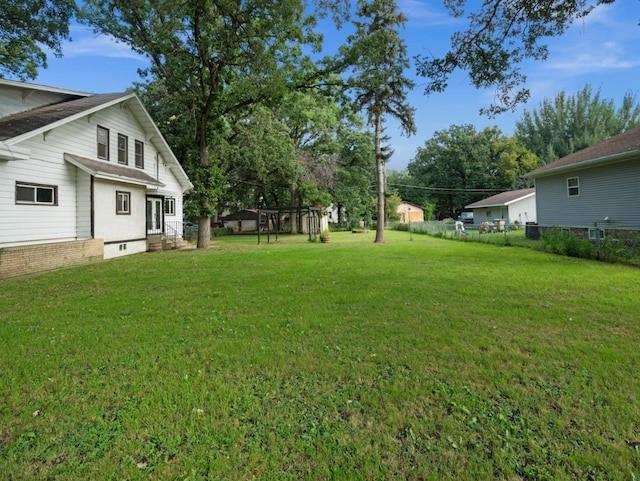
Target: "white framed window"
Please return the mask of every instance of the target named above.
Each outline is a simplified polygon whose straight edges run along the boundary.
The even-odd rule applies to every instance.
[[[589,228],[588,232],[588,236],[590,240],[597,240],[598,230],[599,232],[599,238],[604,240],[605,236],[605,230],[603,229]]]
[[[18,204],[44,205],[57,206],[57,186],[20,182],[16,182],[15,197],[15,203]]]
[[[567,178],[567,192],[569,197],[579,196],[579,178],[577,177],[570,177],[572,178]]]
[[[144,169],[144,145],[143,141],[135,140],[135,167],[137,168]]]
[[[175,215],[175,199],[173,198],[165,198],[164,201],[164,205],[165,215],[171,215],[171,216]]]
[[[97,158],[109,160],[109,130],[101,126],[97,126]]]
[[[130,215],[130,201],[131,193],[124,191],[116,191],[116,215]]]
[[[118,134],[118,163],[128,165],[128,137],[122,134]]]

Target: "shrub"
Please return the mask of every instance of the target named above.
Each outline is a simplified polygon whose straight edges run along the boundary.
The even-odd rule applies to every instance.
[[[555,228],[546,230],[543,232],[541,237],[543,250],[572,257],[591,259],[597,258],[597,253],[596,246],[590,240],[584,239],[580,239],[573,233],[565,231],[560,231]]]

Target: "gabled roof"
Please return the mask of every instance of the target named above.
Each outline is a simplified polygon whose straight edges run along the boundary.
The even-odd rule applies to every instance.
[[[567,170],[597,165],[602,163],[619,161],[634,157],[640,156],[640,126],[638,126],[605,140],[597,144],[571,154],[534,170],[526,175],[528,177],[534,177],[553,174]]]
[[[512,191],[504,192],[465,206],[467,208],[476,208],[491,207],[506,206],[534,195],[535,193],[535,188],[529,188]]]
[[[424,211],[423,207],[420,206],[416,204],[406,201],[402,200],[399,205],[398,208],[403,205],[409,206],[411,207],[415,207],[416,210]]]
[[[28,158],[28,154],[17,144],[36,135],[46,134],[50,130],[109,107],[120,104],[125,104],[144,130],[150,142],[152,142],[181,185],[183,193],[194,187],[185,172],[151,117],[138,97],[133,93],[124,92],[91,95],[79,92],[75,92],[35,85],[12,82],[12,85],[28,89],[48,90],[52,92],[70,94],[67,100],[21,112],[0,118],[0,157],[4,152],[12,159]]]

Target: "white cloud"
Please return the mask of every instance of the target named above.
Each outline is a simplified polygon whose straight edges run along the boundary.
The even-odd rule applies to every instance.
[[[567,58],[547,63],[546,67],[560,72],[567,76],[573,76],[593,72],[600,72],[604,70],[626,70],[635,68],[640,66],[640,61],[622,58],[615,55],[600,55],[585,53],[579,54],[572,58]]]
[[[63,45],[63,55],[66,57],[85,56],[104,57],[141,60],[143,62],[147,61],[144,57],[131,50],[129,46],[116,40],[112,37],[94,33],[91,29],[78,26],[71,26],[71,36],[73,40]]]
[[[448,11],[442,8],[436,9],[429,5],[426,2],[418,0],[399,0],[399,10],[407,16],[412,24],[425,26],[450,25],[457,23],[458,20],[449,15]]]

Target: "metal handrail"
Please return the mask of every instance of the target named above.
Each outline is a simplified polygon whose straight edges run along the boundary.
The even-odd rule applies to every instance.
[[[182,223],[175,221],[171,221],[169,222],[165,222],[165,230],[164,235],[170,240],[174,243],[176,242],[178,238],[182,235]]]

